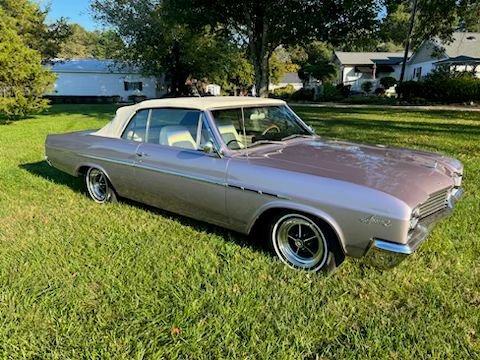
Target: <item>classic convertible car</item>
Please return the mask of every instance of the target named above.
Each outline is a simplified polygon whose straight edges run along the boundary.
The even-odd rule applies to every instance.
[[[357,257],[372,253],[377,261],[388,260],[392,266],[415,251],[426,238],[432,225],[450,213],[454,202],[460,197],[463,167],[460,161],[434,153],[324,139],[316,134],[281,100],[239,97],[209,97],[153,100],[119,108],[113,120],[100,130],[48,135],[46,142],[46,160],[51,165],[73,176],[84,176],[88,194],[97,203],[111,202],[121,196],[246,234],[254,233],[253,238],[266,240],[281,261],[293,268],[315,271],[322,269],[332,270],[342,262],[346,255]]]

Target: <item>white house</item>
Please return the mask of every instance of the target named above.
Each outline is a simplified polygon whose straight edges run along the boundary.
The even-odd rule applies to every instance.
[[[449,43],[442,42],[438,39],[434,39],[423,42],[410,59],[409,58],[405,80],[420,80],[436,68],[440,66],[450,66],[451,70],[464,71],[470,71],[475,69],[478,77],[480,77],[480,33],[466,32],[455,32],[453,35],[453,41]]]
[[[119,96],[123,101],[127,101],[129,96],[133,95],[142,96],[149,98],[155,98],[165,92],[155,77],[142,75],[138,68],[130,66],[111,60],[85,59],[72,59],[66,60],[56,59],[49,65],[53,73],[57,75],[53,91],[46,95],[57,96]]]
[[[364,82],[368,81],[373,82],[373,89],[379,86],[379,79],[388,76],[396,78],[398,81],[401,70],[401,65],[403,61],[404,52],[345,52],[335,51],[334,61],[339,67],[339,72],[337,82],[346,85],[350,85],[352,91],[362,91],[361,87]]]
[[[288,85],[292,85],[295,90],[299,90],[299,89],[303,88],[303,83],[301,79],[299,77],[297,73],[293,72],[288,72],[284,74],[284,76],[280,80],[278,84],[269,84],[269,90],[272,91],[278,88],[282,88],[287,86]]]

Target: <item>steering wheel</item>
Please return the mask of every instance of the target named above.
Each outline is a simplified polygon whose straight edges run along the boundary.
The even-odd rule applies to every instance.
[[[245,148],[244,147],[244,145],[239,141],[235,139],[231,139],[231,140],[227,142],[226,146],[230,149],[230,145],[231,143],[235,143],[235,141],[238,145],[239,149]]]
[[[277,125],[273,124],[271,125],[267,128],[267,129],[262,132],[262,136],[264,136],[268,133],[273,130],[275,130],[275,132],[280,133],[280,129]]]

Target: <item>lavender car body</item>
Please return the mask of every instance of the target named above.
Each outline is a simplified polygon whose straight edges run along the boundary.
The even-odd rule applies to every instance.
[[[266,141],[260,146],[253,146],[253,141],[262,142],[245,133],[245,122],[265,122],[264,112],[274,107],[291,112],[284,102],[278,100],[224,97],[154,100],[119,109],[115,118],[104,129],[47,136],[46,157],[49,164],[73,176],[87,174],[92,179],[101,179],[113,189],[115,194],[242,233],[248,234],[262,221],[272,222],[268,236],[272,238],[273,248],[284,262],[293,267],[315,270],[325,267],[328,261],[327,248],[336,248],[336,257],[375,254],[375,260],[387,260],[392,266],[415,251],[426,238],[433,224],[451,213],[454,203],[462,194],[463,165],[458,161],[440,154],[375,145],[366,145],[324,139],[314,134],[306,124],[297,117],[293,120],[300,136],[288,136],[281,141]],[[152,114],[159,109],[180,109],[198,114],[198,130],[191,139],[182,126],[164,126],[154,131]],[[147,133],[137,137],[126,135],[132,121],[143,116],[144,110]],[[239,109],[241,127],[237,133],[224,119],[222,110]],[[269,124],[257,138],[281,131],[279,122]],[[310,250],[306,243],[316,235],[320,242]],[[247,119],[244,114],[249,109],[264,109],[255,112]],[[225,128],[235,133],[229,143]],[[236,150],[229,145],[232,141],[238,143]],[[312,257],[315,252],[315,262],[303,260]],[[88,173],[88,169],[97,169],[95,174]],[[241,143],[252,142],[248,147]]]

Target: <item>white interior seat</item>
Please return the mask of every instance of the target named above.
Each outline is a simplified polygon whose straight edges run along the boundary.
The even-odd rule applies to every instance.
[[[160,131],[159,140],[159,144],[163,145],[179,147],[187,149],[196,150],[197,148],[196,144],[191,134],[186,127],[182,126],[164,126]]]
[[[243,148],[243,143],[237,131],[234,126],[235,125],[229,124],[225,125],[219,125],[217,126],[220,133],[225,143],[226,144],[227,144],[233,140],[237,140],[237,145],[241,148]]]

